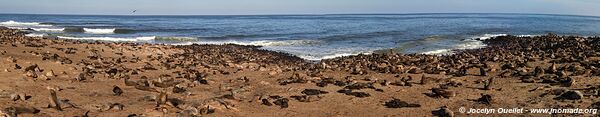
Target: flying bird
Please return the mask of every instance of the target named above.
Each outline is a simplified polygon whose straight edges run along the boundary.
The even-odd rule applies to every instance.
[[[138,10],[133,10],[132,13],[134,13]]]

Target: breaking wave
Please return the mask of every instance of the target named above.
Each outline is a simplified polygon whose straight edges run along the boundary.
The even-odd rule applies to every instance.
[[[30,34],[26,34],[25,36],[30,37],[42,37],[47,36],[47,34],[43,34],[42,32],[42,34],[36,33],[28,33]]]
[[[40,22],[19,22],[11,20],[10,21],[0,22],[0,25],[5,26],[29,26],[44,27],[49,27],[53,25],[38,23]]]
[[[206,41],[190,42],[175,44],[176,45],[182,45],[201,44],[214,44],[218,45],[223,44],[228,44],[245,45],[264,46],[295,46],[306,45],[317,44],[321,43],[321,41],[315,40],[268,40],[248,41],[236,41],[230,40],[232,41]]]
[[[129,38],[111,37],[74,37],[60,36],[56,36],[59,38],[64,39],[81,40],[86,40],[103,41],[112,41],[121,42],[126,41],[130,42],[143,41],[150,41],[155,39],[156,37],[157,36],[145,37],[137,37]]]
[[[298,57],[308,60],[317,61],[327,59],[331,59],[340,57],[351,56],[362,54],[371,54],[369,53],[337,53],[337,54],[322,56],[317,56],[303,55],[299,55]]]
[[[155,40],[168,41],[194,41],[198,39],[199,38],[193,37],[164,37],[156,36]]]
[[[96,34],[111,34],[115,33],[116,28],[115,30],[115,28],[109,29],[101,29],[87,28],[83,28],[83,30],[85,33]]]
[[[440,49],[435,50],[431,51],[423,52],[420,54],[439,55],[449,55],[454,54],[454,50],[476,49],[482,48],[487,46],[487,45],[483,43],[483,40],[491,39],[497,37],[504,36],[508,36],[508,34],[483,34],[485,35],[478,36],[463,40],[462,42],[455,45],[452,48]],[[531,37],[536,35],[517,35],[517,37]]]
[[[107,29],[91,28],[84,28],[72,27],[69,27],[65,28],[59,28],[63,30],[60,31],[69,32],[81,33],[96,34],[124,34],[136,32],[134,31],[136,30],[124,29],[111,28]],[[56,31],[58,31],[57,29]]]
[[[32,30],[42,32],[60,32],[65,30],[65,28],[31,28]]]

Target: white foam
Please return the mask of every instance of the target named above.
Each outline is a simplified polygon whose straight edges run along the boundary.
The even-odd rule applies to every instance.
[[[357,55],[361,53],[337,53],[339,54],[328,55],[320,57],[314,56],[306,56],[308,55],[301,56],[303,55],[299,56],[297,56],[306,60],[310,60],[317,61],[325,59],[330,59],[339,57],[350,56]],[[369,53],[362,53],[365,54],[371,54]]]
[[[115,28],[109,29],[98,29],[88,28],[84,28],[85,33],[96,34],[113,34],[116,29]]]
[[[175,45],[182,45],[201,44],[213,44],[217,45],[226,44],[247,45],[260,46],[295,46],[302,45],[317,44],[322,42],[315,40],[268,40],[248,41],[235,41],[231,40],[229,41],[205,41],[193,42],[189,42],[174,44]]]
[[[288,46],[303,45],[316,44],[320,43],[320,41],[312,40],[288,40],[278,41],[266,40],[263,40],[259,41],[254,41],[247,43],[239,43],[242,44],[254,45],[263,46]]]
[[[47,36],[47,34],[43,34],[42,32],[42,34],[34,33],[28,33],[30,34],[26,34],[25,36],[30,37],[42,37]]]
[[[452,54],[452,50],[448,49],[439,49],[437,50],[429,51],[421,53],[421,54],[434,55],[443,55]]]
[[[482,36],[477,38],[480,40],[485,40],[490,39],[496,37],[503,36],[507,36],[507,34],[485,34]]]
[[[30,28],[36,31],[47,32],[60,32],[66,29],[64,28]]]
[[[517,35],[517,37],[532,37],[539,36],[541,35]]]
[[[30,28],[22,27],[14,27],[8,26],[7,28],[21,30],[26,30]]]
[[[420,54],[437,55],[449,55],[454,54],[454,50],[476,49],[483,48],[487,46],[487,45],[483,43],[484,42],[480,40],[485,40],[490,39],[496,37],[503,36],[507,36],[507,34],[486,34],[476,37],[471,37],[473,38],[463,40],[462,42],[452,46],[453,47],[447,48],[434,50],[430,51],[423,52]],[[532,36],[530,35],[520,35],[524,37],[527,36]]]
[[[129,38],[125,38],[107,37],[71,37],[61,36],[57,36],[58,38],[65,39],[82,40],[89,40],[106,41],[127,41],[131,42],[140,41],[148,41],[153,40],[157,37],[154,36],[148,37],[141,37]]]
[[[37,22],[18,22],[11,20],[10,21],[2,22],[0,22],[0,25],[5,26],[31,26],[44,27],[48,27],[53,25],[42,24]]]
[[[157,35],[156,40],[165,40],[180,41],[193,41],[198,39],[194,37],[158,37]]]

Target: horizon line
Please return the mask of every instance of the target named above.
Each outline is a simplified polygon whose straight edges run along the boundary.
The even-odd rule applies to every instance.
[[[280,13],[282,14],[277,13],[269,14],[139,14],[141,15],[133,14],[79,14],[57,13],[0,13],[0,15],[53,15],[76,16],[287,16],[300,16],[305,15],[303,16],[330,15],[416,15],[437,14],[507,14],[530,15],[546,15],[569,16],[592,17],[600,17],[600,16],[592,15],[570,14],[563,14],[557,13],[559,14],[547,13],[519,13],[501,12],[497,13],[489,12],[491,13],[474,12],[470,13],[466,12],[462,13],[456,12],[446,12],[448,13],[440,12],[434,12],[430,13],[321,13],[323,14],[317,13],[296,13],[288,14]]]

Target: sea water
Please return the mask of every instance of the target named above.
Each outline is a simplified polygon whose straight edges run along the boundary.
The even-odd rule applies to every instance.
[[[479,40],[499,36],[508,35],[531,36],[553,33],[563,35],[593,36],[600,35],[600,17],[590,16],[531,14],[354,14],[322,15],[234,15],[192,16],[140,16],[80,15],[40,15],[18,14],[0,14],[0,26],[25,30],[31,32],[28,36],[55,36],[62,39],[112,41],[122,41],[148,43],[159,43],[179,45],[198,44],[224,44],[228,43],[244,45],[255,45],[260,46],[264,49],[289,53],[305,59],[318,60],[360,54],[368,54],[380,50],[392,50],[401,53],[434,54],[441,55],[452,54],[453,50],[482,48],[486,46]]]

